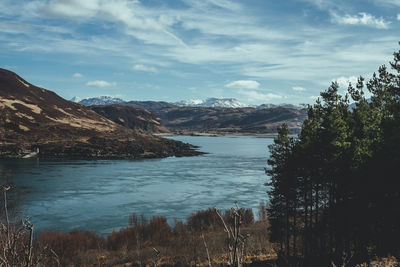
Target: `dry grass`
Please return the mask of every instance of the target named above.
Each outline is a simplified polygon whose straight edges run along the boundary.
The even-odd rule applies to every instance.
[[[131,215],[130,226],[112,233],[106,239],[88,231],[73,231],[69,233],[63,233],[47,231],[40,234],[37,238],[37,244],[46,244],[53,249],[58,256],[62,266],[155,266],[209,266],[205,242],[209,251],[212,266],[221,266],[227,264],[229,260],[227,248],[227,236],[222,223],[214,209],[207,209],[188,216],[187,222],[177,221],[170,227],[165,217],[154,217],[147,219],[143,216]],[[273,249],[268,240],[266,221],[255,221],[251,210],[240,209],[243,224],[241,231],[242,235],[248,236],[245,242],[243,254],[243,262],[248,262],[269,260],[276,257]],[[231,211],[226,211],[223,216],[228,225],[231,219]]]
[[[356,266],[358,267],[395,267],[399,267],[400,265],[399,261],[394,257],[386,257],[388,258],[384,258],[376,259],[372,261],[368,264],[369,263],[364,263],[362,264]]]

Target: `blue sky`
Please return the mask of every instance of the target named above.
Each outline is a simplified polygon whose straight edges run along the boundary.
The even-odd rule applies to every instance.
[[[116,96],[128,100],[160,100],[172,102],[185,99],[204,99],[208,97],[233,97],[246,104],[277,103],[312,103],[322,90],[326,89],[333,80],[337,80],[345,91],[347,81],[355,81],[360,74],[368,78],[380,65],[388,63],[392,58],[393,52],[399,49],[400,33],[400,0],[288,0],[284,1],[254,0],[231,1],[226,0],[75,0],[0,0],[0,66],[14,71],[33,84],[52,90],[67,99],[77,96],[83,98],[103,95]]]

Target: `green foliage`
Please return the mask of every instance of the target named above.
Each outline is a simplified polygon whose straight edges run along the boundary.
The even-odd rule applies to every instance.
[[[297,139],[290,138],[285,124],[279,129],[277,138],[269,148],[271,155],[268,161],[270,168],[265,172],[270,176],[269,191],[270,205],[268,209],[270,222],[271,240],[280,244],[281,254],[287,257],[302,258],[304,263],[324,265],[334,263],[343,264],[344,254],[353,264],[376,255],[390,254],[400,257],[400,248],[397,243],[400,238],[400,195],[397,167],[400,163],[400,51],[394,54],[394,61],[390,63],[393,72],[389,72],[385,66],[381,66],[378,72],[366,84],[361,76],[356,85],[349,84],[348,93],[344,97],[338,93],[339,85],[334,82],[308,110],[308,118],[305,122]],[[349,96],[355,103],[355,108],[349,108]],[[364,98],[366,90],[373,96],[369,99]]]

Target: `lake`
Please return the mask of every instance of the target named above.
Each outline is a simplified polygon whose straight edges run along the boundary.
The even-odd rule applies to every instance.
[[[253,208],[256,213],[260,201],[267,201],[265,182],[269,181],[264,171],[269,153],[267,146],[273,142],[272,138],[240,136],[207,137],[199,136],[175,136],[171,138],[199,146],[201,151],[209,153],[201,156],[191,157],[137,160],[99,160],[95,161],[75,160],[0,160],[1,168],[10,170],[14,173],[10,180],[15,186],[16,202],[21,214],[29,217],[39,231],[46,229],[68,231],[76,228],[81,229],[93,230],[97,233],[105,235],[128,225],[130,214],[143,214],[147,217],[156,216],[166,216],[171,223],[173,218],[182,219],[199,210],[215,206],[220,209],[228,209],[232,207],[235,200],[244,208]]]

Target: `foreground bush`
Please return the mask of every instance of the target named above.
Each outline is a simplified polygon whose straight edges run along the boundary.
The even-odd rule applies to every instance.
[[[214,208],[210,208],[196,213],[189,216],[186,222],[175,220],[173,225],[169,225],[165,217],[153,217],[147,220],[143,215],[139,216],[133,214],[130,218],[130,226],[112,233],[104,238],[92,232],[75,230],[69,233],[46,231],[38,235],[35,243],[46,244],[52,248],[57,255],[62,266],[125,266],[121,264],[132,264],[126,266],[147,266],[156,264],[170,266],[209,266],[205,244],[208,248],[211,263],[216,265],[228,263],[227,236],[222,222]],[[242,235],[246,237],[246,242],[243,247],[243,261],[269,259],[274,257],[273,248],[268,244],[267,227],[266,221],[255,221],[251,209],[239,209],[241,217]],[[232,211],[227,211],[221,214],[228,225],[232,219]]]

